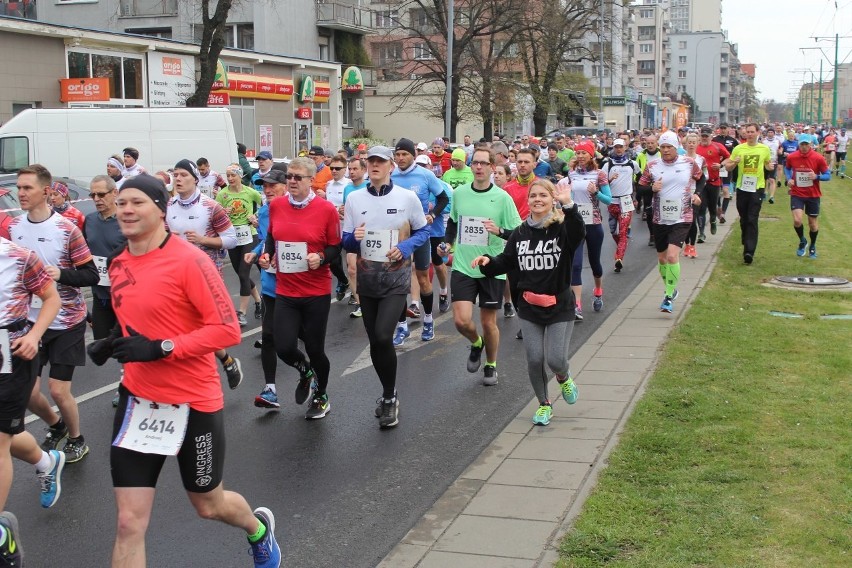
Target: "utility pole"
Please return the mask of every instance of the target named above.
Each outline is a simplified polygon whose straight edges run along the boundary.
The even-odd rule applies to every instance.
[[[821,59],[820,61],[819,84],[818,101],[817,122],[822,125],[823,117],[823,62]]]
[[[833,67],[834,65],[833,90],[832,113],[831,122],[832,126],[837,125],[838,119],[837,109],[838,89],[838,80],[839,66],[842,62],[839,61],[839,39],[850,39],[852,36],[840,36],[836,33],[834,37],[828,36],[823,37],[817,36],[810,36],[816,41],[834,41],[834,45],[835,49]],[[831,60],[821,47],[815,48],[801,48],[804,49],[818,49],[830,64]],[[843,62],[849,57],[848,53]],[[820,90],[822,93],[822,85],[820,85]]]
[[[449,0],[448,5],[447,28],[447,71],[446,82],[445,105],[445,136],[452,141],[455,137],[455,133],[451,132],[452,128],[452,99],[453,77],[453,51],[454,29],[454,0]]]
[[[605,9],[604,0],[600,0],[600,18],[598,35],[600,50],[599,84],[599,99],[600,105],[598,119],[598,129],[603,130],[605,124],[604,121],[604,106],[603,102],[604,92],[603,88],[604,60],[604,46],[603,42]],[[610,81],[612,86],[612,75]]]

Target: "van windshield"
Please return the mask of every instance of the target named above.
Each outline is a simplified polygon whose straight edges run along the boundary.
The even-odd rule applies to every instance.
[[[25,137],[8,137],[4,138],[0,138],[0,173],[13,173],[29,165],[29,154],[28,139]]]

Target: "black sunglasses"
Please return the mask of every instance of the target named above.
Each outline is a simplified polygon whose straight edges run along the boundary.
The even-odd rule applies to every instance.
[[[286,175],[285,173],[285,179],[290,180],[294,180],[298,182],[301,182],[302,180],[307,178],[309,176],[304,176],[296,174],[287,173]]]
[[[346,169],[344,167],[330,166],[329,165],[330,170],[334,171],[338,171]]]

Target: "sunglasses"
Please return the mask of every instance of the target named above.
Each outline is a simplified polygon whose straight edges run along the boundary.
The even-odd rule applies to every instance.
[[[329,169],[333,171],[340,171],[345,169],[344,167],[330,166],[329,165]]]
[[[293,180],[297,182],[301,182],[302,180],[307,178],[309,176],[303,176],[301,175],[288,173],[283,177],[288,180]]]
[[[104,197],[108,195],[112,192],[93,192],[88,195],[92,199],[101,199],[106,198]]]

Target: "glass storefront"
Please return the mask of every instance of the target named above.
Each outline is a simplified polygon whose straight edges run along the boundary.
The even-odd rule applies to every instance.
[[[145,81],[143,59],[142,55],[119,53],[78,48],[69,48],[67,55],[68,78],[107,78],[109,82],[110,102],[88,103],[69,103],[73,107],[87,106],[110,107],[145,107]]]

